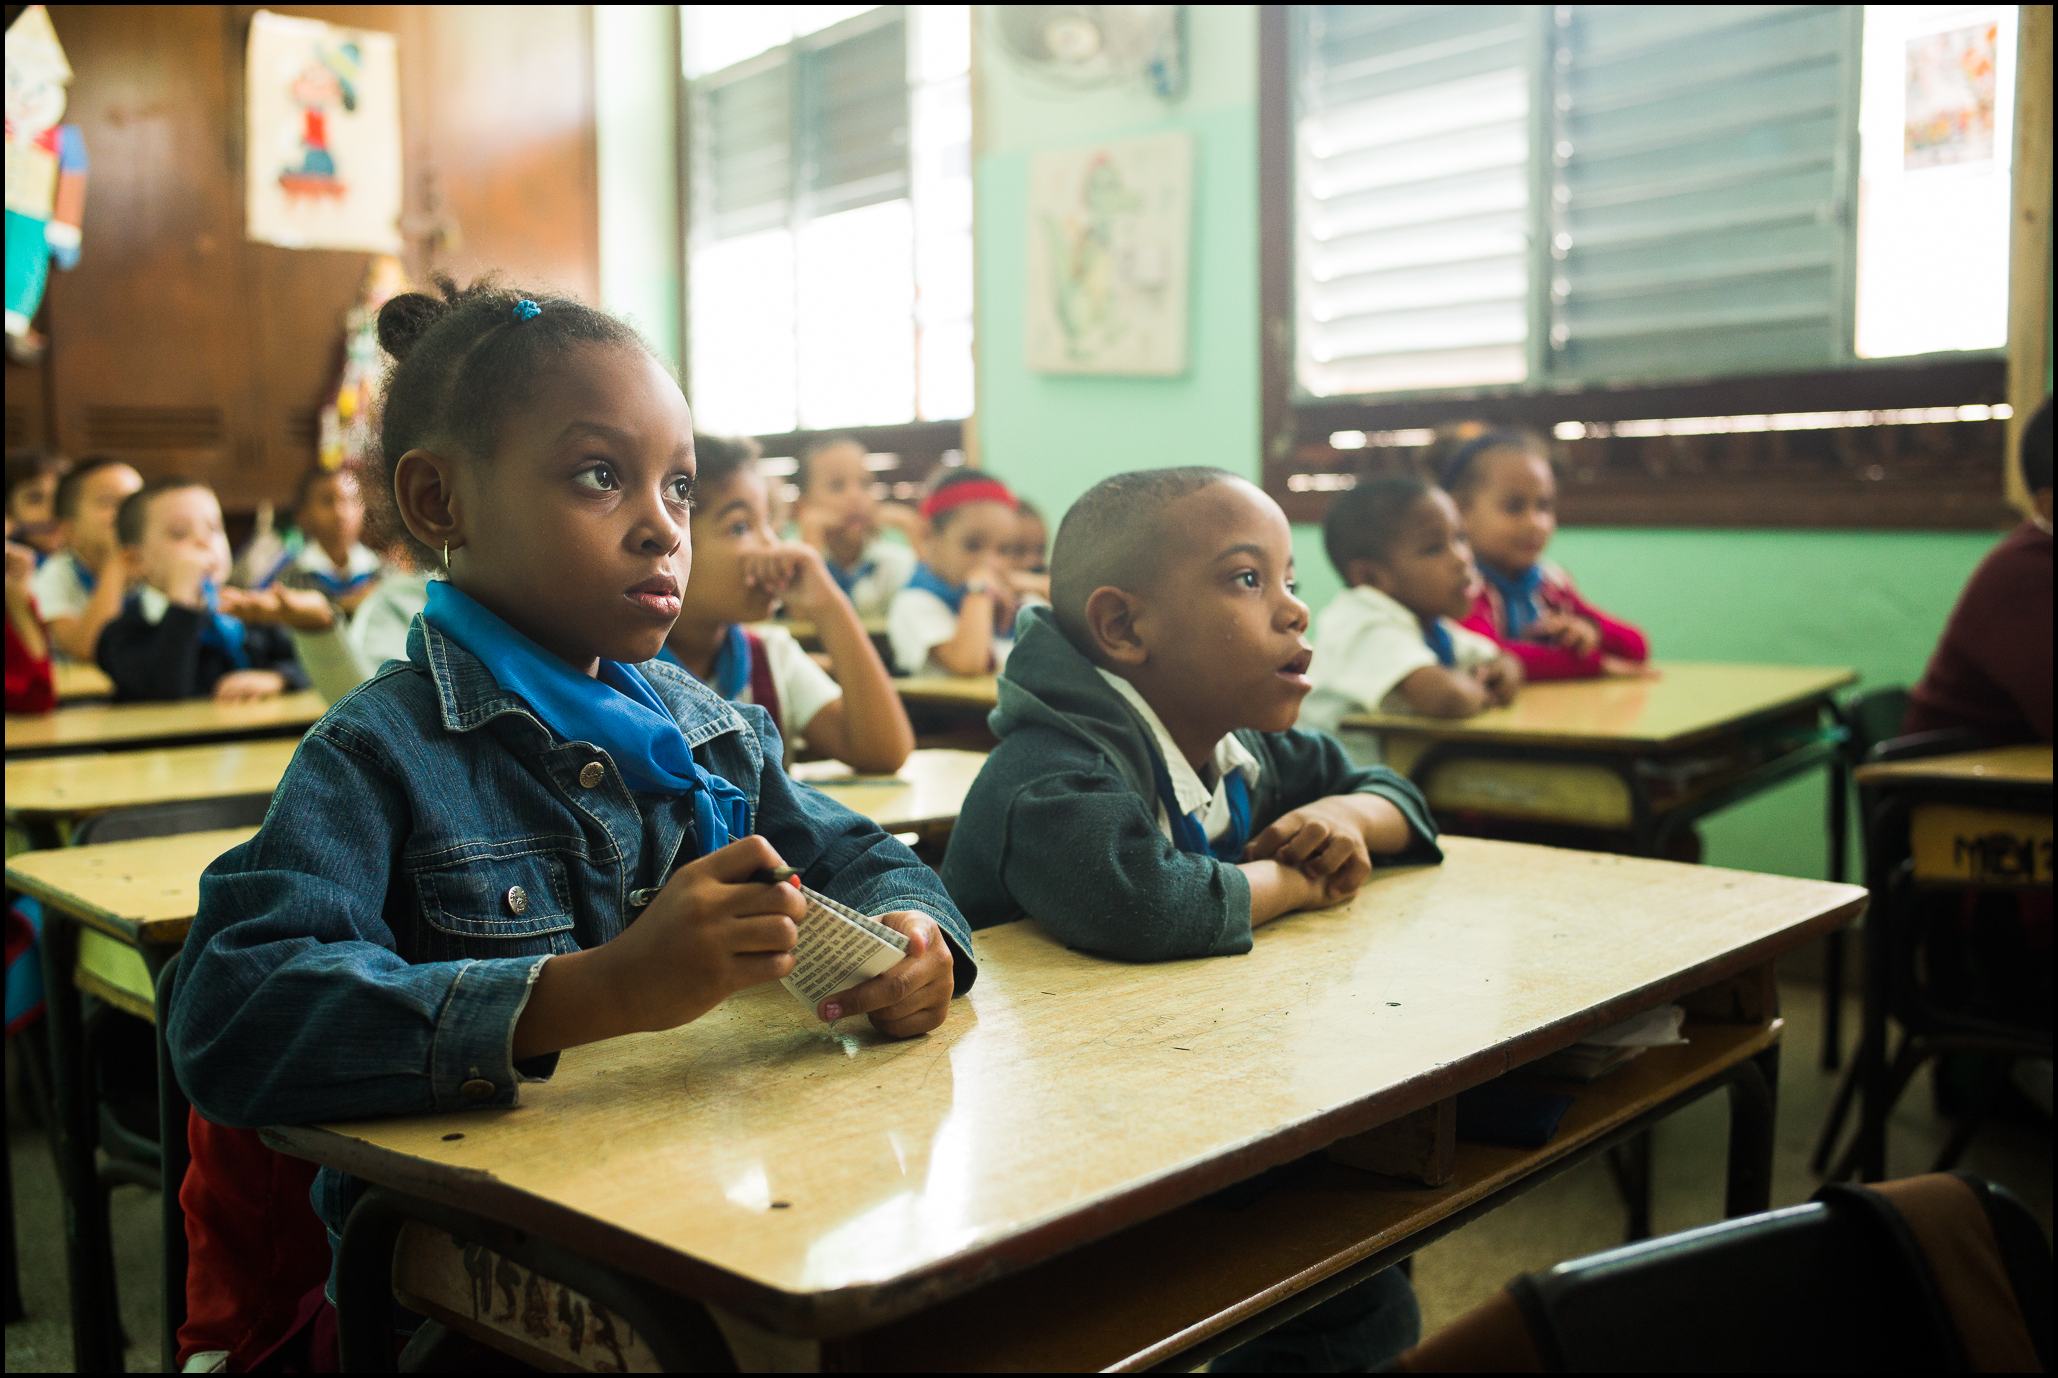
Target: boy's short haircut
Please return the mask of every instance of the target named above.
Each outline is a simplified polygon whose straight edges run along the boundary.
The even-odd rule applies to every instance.
[[[1324,549],[1339,576],[1350,583],[1349,565],[1356,559],[1383,560],[1393,547],[1416,505],[1432,491],[1429,484],[1419,477],[1392,477],[1364,478],[1333,502],[1323,524]]]
[[[696,463],[695,489],[702,493],[711,492],[743,469],[757,461],[762,452],[759,442],[750,437],[723,437],[695,431],[694,436]]]
[[[861,452],[869,454],[869,446],[855,435],[839,434],[814,439],[801,448],[795,459],[794,484],[803,495],[807,490],[811,481],[811,466],[814,459],[829,450],[847,445],[856,446]]]
[[[168,476],[150,480],[124,500],[117,512],[116,533],[119,543],[124,546],[140,545],[146,524],[149,504],[158,496],[169,492],[192,488],[209,488],[207,484],[199,480],[182,476]]]
[[[127,461],[108,454],[92,454],[80,460],[62,475],[56,488],[53,511],[59,521],[75,519],[82,498],[84,481],[93,474],[115,466],[127,466]]]
[[[1094,655],[1091,634],[1086,622],[1086,602],[1097,588],[1109,586],[1133,590],[1147,586],[1158,572],[1169,544],[1161,533],[1165,513],[1173,503],[1220,482],[1237,480],[1237,475],[1213,466],[1184,466],[1116,474],[1094,485],[1067,509],[1054,536],[1049,564],[1053,615],[1061,631],[1083,654]]]
[[[1548,451],[1539,437],[1527,431],[1502,427],[1490,427],[1461,438],[1449,437],[1432,445],[1422,459],[1433,481],[1460,502],[1482,479],[1479,457],[1491,451],[1510,449],[1548,456]]]
[[[2025,425],[2020,436],[2019,461],[2025,487],[2031,494],[2053,487],[2053,431],[2052,398],[2048,395]]]

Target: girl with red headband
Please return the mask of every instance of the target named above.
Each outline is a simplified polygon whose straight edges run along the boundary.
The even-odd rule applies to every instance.
[[[925,531],[919,546],[922,560],[908,584],[894,598],[888,617],[889,638],[900,673],[975,676],[996,673],[1007,657],[1016,602],[1007,565],[1007,551],[1015,536],[1017,501],[1005,484],[977,470],[955,469],[941,474],[920,506]]]

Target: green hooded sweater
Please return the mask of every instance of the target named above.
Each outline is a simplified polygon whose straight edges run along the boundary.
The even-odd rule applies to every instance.
[[[941,870],[946,887],[975,929],[1031,915],[1066,945],[1123,960],[1148,961],[1244,953],[1252,947],[1250,888],[1238,865],[1179,850],[1159,828],[1153,764],[1156,748],[1150,728],[1060,631],[1045,608],[1024,610],[989,723],[999,740],[965,800]],[[1325,797],[1367,792],[1390,800],[1410,823],[1413,835],[1403,853],[1378,859],[1386,865],[1440,862],[1435,825],[1417,788],[1390,769],[1353,764],[1333,737],[1303,730],[1269,733],[1241,728],[1236,735],[1262,765],[1252,800],[1253,834],[1287,812]]]

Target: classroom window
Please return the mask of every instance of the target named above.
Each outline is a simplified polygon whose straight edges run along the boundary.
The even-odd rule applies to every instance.
[[[969,6],[698,6],[682,6],[682,43],[689,104],[689,375],[697,419],[712,430],[763,435],[963,419],[972,409]]]
[[[1289,6],[1292,390],[1303,399],[1526,392],[1844,368],[1861,358],[2000,348],[2004,338],[2014,33],[2013,6]]]

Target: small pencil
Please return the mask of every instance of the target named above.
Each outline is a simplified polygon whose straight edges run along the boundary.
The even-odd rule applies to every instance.
[[[795,868],[783,865],[778,867],[761,869],[752,876],[752,882],[762,884],[781,884],[795,881],[801,873]]]

